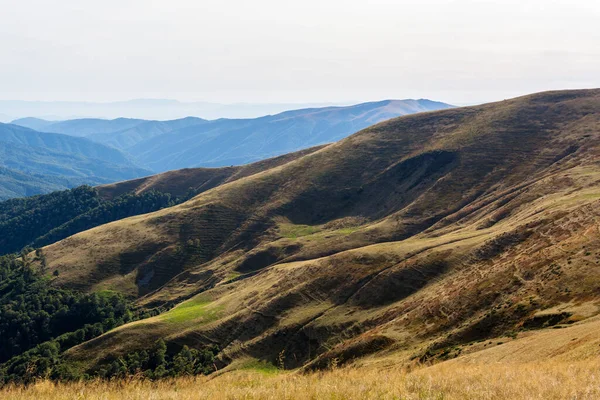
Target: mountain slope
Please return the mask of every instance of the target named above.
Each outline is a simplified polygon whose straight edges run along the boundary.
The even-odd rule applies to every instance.
[[[78,138],[63,134],[40,132],[30,129],[14,125],[6,124],[0,124],[0,142],[7,143],[11,143],[50,150],[65,153],[77,154],[85,157],[92,158],[123,165],[131,164],[131,161],[122,153],[112,148],[98,144],[84,138]]]
[[[86,137],[95,142],[104,144],[115,148],[122,149],[132,146],[144,140],[179,129],[206,122],[206,120],[194,117],[188,117],[175,120],[161,121],[121,118],[111,120],[87,118],[53,122],[37,118],[23,118],[12,121],[12,124],[40,131],[58,133],[74,136]]]
[[[0,167],[4,168],[5,180],[1,190],[5,193],[3,199],[14,196],[38,194],[63,189],[85,183],[92,184],[107,183],[147,175],[149,171],[136,165],[119,151],[82,138],[77,138],[66,135],[39,132],[26,128],[14,125],[0,124]]]
[[[150,191],[157,191],[163,193],[168,193],[174,196],[182,196],[190,190],[200,193],[220,185],[280,166],[321,149],[326,146],[316,146],[310,148],[249,164],[240,166],[217,168],[190,168],[170,171],[159,174],[131,180],[98,186],[97,189],[102,197],[111,199],[117,196],[127,193],[141,194]]]
[[[574,306],[597,302],[599,284],[600,152],[600,90],[543,93],[490,104],[401,117],[377,125],[283,165],[215,187],[178,206],[104,225],[78,234],[42,249],[50,268],[61,272],[55,284],[83,290],[115,289],[137,299],[138,306],[177,305],[164,314],[121,327],[67,351],[68,359],[91,366],[118,355],[146,348],[161,337],[173,347],[220,345],[220,366],[245,356],[283,363],[286,368],[323,368],[331,363],[342,364],[371,353],[425,360],[454,356],[475,341],[511,334],[521,330],[586,319],[598,312],[582,313]]]
[[[151,138],[185,128],[206,123],[207,121],[199,118],[191,117],[168,121],[145,121],[132,127],[121,130],[104,132],[91,134],[86,136],[91,140],[111,146],[120,149],[126,149]]]
[[[46,128],[57,122],[55,121],[50,121],[38,118],[30,117],[25,117],[27,118],[22,118],[11,121],[11,124],[20,126],[24,127],[38,131],[43,131],[48,132]]]
[[[46,175],[32,175],[9,169],[0,167],[0,202],[13,198],[18,198],[32,196],[44,193],[48,193],[59,190],[80,185],[86,182],[91,183],[101,183],[102,180],[98,179],[96,182],[92,179],[84,178],[69,178]]]

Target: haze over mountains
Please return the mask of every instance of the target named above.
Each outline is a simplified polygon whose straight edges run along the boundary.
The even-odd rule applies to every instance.
[[[323,107],[333,105],[324,103],[306,103],[302,104],[286,103],[255,103],[224,104],[208,102],[184,102],[166,99],[136,99],[134,100],[107,102],[46,101],[34,101],[0,100],[0,122],[8,122],[15,119],[32,117],[57,121],[71,119],[91,118],[112,119],[120,117],[163,120],[184,118],[191,115],[200,116],[207,119],[230,118],[253,118],[265,115],[279,113],[287,110],[314,107]]]
[[[1,166],[8,169],[3,171],[2,199],[48,192],[84,183],[93,184],[112,182],[180,168],[241,165],[341,139],[361,129],[387,119],[402,115],[451,107],[443,103],[426,100],[388,100],[345,107],[330,107],[294,110],[252,119],[220,119],[211,121],[194,117],[163,121],[122,118],[111,120],[89,118],[63,121],[48,121],[32,117],[22,118],[0,126],[0,143],[10,156],[5,157]],[[28,184],[23,173],[30,177]]]

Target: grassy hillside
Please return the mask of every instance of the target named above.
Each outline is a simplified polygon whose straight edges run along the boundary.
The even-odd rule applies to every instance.
[[[220,368],[249,356],[287,368],[321,369],[332,364],[344,365],[371,354],[401,362],[428,362],[456,357],[499,337],[509,341],[527,331],[584,322],[598,313],[596,305],[600,279],[598,221],[600,214],[600,171],[597,161],[600,154],[600,90],[541,93],[496,103],[406,116],[377,125],[290,162],[215,187],[178,206],[100,226],[42,249],[50,268],[61,272],[55,284],[78,290],[116,290],[137,299],[138,306],[176,306],[164,314],[120,327],[67,351],[67,358],[85,368],[149,347],[160,337],[176,348],[218,345],[221,350],[215,365]]]

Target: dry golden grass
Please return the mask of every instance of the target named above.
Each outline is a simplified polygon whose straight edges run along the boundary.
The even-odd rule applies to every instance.
[[[402,399],[596,399],[600,397],[600,361],[587,361],[573,363],[551,362],[528,364],[454,364],[446,363],[409,372],[399,369],[371,369],[345,368],[328,372],[304,375],[295,373],[268,374],[255,371],[236,371],[212,378],[187,378],[158,382],[138,381],[90,382],[84,383],[56,384],[46,381],[27,387],[10,387],[0,391],[0,398],[7,400],[43,399],[51,400],[68,399],[104,400],[123,399],[137,400],[170,399]]]

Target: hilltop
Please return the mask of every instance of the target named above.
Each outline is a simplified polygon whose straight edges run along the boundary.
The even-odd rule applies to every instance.
[[[59,273],[53,284],[82,291],[116,290],[135,300],[138,307],[175,307],[155,317],[126,324],[67,351],[67,359],[87,367],[148,347],[161,337],[173,348],[219,345],[218,368],[248,356],[292,368],[318,369],[334,363],[342,365],[371,354],[405,363],[451,358],[484,348],[473,343],[504,336],[503,341],[548,326],[586,325],[597,313],[600,176],[598,161],[600,153],[600,89],[541,93],[495,103],[406,116],[375,125],[338,142],[264,171],[220,184],[177,206],[103,225],[42,248],[48,269]],[[143,187],[143,180],[132,186]]]

